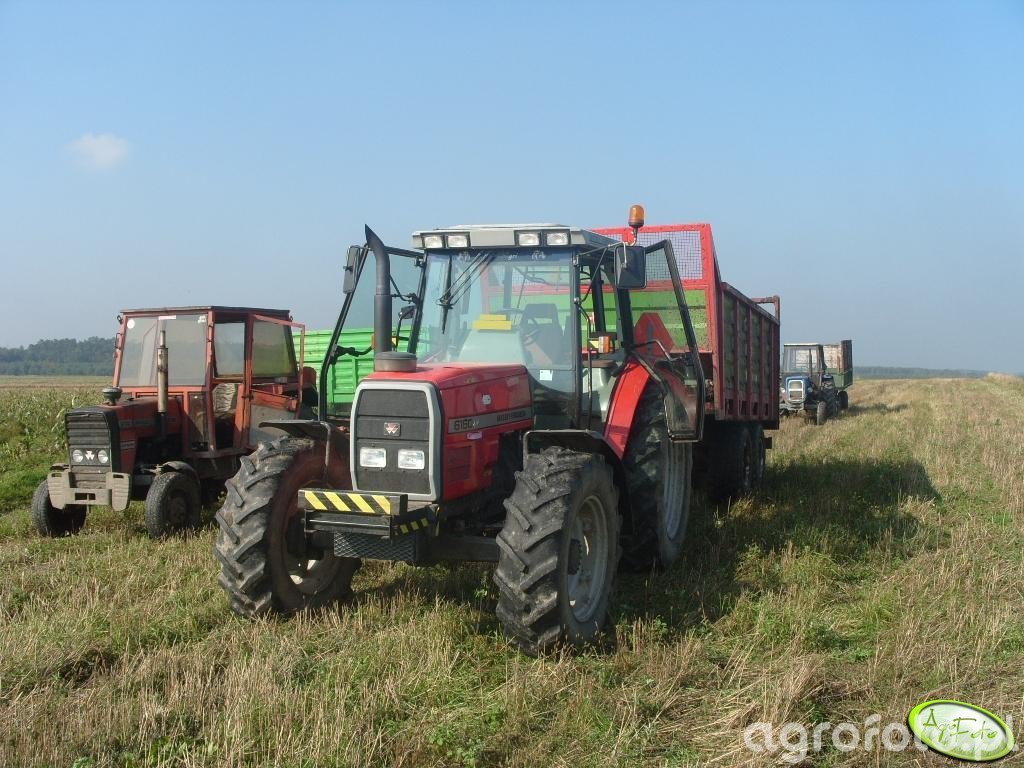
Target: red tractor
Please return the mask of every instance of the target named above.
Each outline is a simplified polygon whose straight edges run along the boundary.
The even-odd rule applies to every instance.
[[[38,531],[45,536],[71,535],[82,529],[89,506],[103,505],[124,511],[132,499],[145,500],[145,523],[153,538],[198,523],[202,501],[213,501],[224,489],[224,480],[238,472],[241,459],[276,434],[259,426],[262,421],[295,419],[302,414],[303,400],[315,402],[315,372],[302,368],[293,344],[293,328],[298,328],[287,310],[206,306],[197,307],[127,310],[119,315],[120,329],[116,339],[113,386],[103,390],[104,404],[70,409],[65,417],[69,462],[54,466],[34,494],[31,513]]]
[[[444,561],[496,562],[497,614],[509,637],[531,654],[562,642],[578,645],[592,640],[603,627],[620,558],[633,569],[670,565],[679,555],[689,512],[693,443],[701,438],[705,402],[704,379],[670,241],[638,247],[579,228],[546,225],[462,226],[414,233],[412,251],[387,246],[367,227],[365,246],[349,248],[342,308],[320,376],[318,420],[274,423],[288,436],[260,446],[228,484],[215,551],[232,608],[247,617],[323,605],[349,593],[353,575],[363,559],[429,564]],[[360,324],[357,313],[372,305],[375,334],[374,372],[360,382],[350,403],[331,397],[336,361],[369,352],[338,345],[343,329]],[[654,290],[663,296],[651,310],[633,311],[633,296]],[[637,205],[629,224],[641,227],[643,212]],[[375,269],[365,269],[371,253]]]

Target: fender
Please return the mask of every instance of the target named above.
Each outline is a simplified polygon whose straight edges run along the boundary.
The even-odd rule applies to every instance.
[[[603,442],[609,446],[620,461],[624,455],[634,417],[644,390],[651,377],[646,368],[631,357],[626,363],[615,386],[603,437]]]
[[[200,479],[198,474],[193,466],[182,460],[172,460],[158,465],[157,472],[159,474],[167,472],[180,472],[188,475],[198,483]]]

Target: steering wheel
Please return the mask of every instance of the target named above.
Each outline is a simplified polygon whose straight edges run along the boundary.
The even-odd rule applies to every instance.
[[[533,343],[537,338],[543,328],[535,317],[526,317],[524,309],[513,307],[504,307],[495,311],[498,314],[505,314],[511,321],[515,315],[520,318],[519,330],[524,343]]]

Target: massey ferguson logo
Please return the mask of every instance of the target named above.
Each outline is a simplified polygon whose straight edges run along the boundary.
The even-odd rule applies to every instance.
[[[386,434],[392,436],[399,436],[401,431],[401,424],[398,422],[385,422],[384,426]]]

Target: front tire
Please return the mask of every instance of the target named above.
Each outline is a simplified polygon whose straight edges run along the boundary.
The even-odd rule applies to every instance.
[[[656,564],[666,569],[678,559],[686,532],[691,498],[692,446],[687,443],[675,443],[670,440],[665,419],[662,394],[656,386],[648,386],[640,401],[634,422],[636,427],[628,442],[623,460],[628,482],[631,525],[622,535],[622,563],[625,568],[635,571],[646,571]]]
[[[145,498],[145,521],[148,534],[152,539],[160,539],[174,532],[198,525],[201,507],[199,486],[197,481],[188,475],[174,470],[155,475]]]
[[[361,562],[357,559],[339,557],[330,552],[305,552],[301,512],[298,507],[297,496],[299,489],[321,482],[323,468],[323,451],[310,440],[283,437],[271,443],[262,443],[253,455],[242,458],[238,473],[226,485],[226,498],[216,517],[219,527],[214,553],[221,564],[220,584],[228,595],[232,611],[248,617],[274,613],[289,614],[303,609],[326,605],[350,594],[352,579]]]
[[[62,509],[55,508],[51,503],[46,479],[37,487],[33,495],[31,506],[31,513],[33,522],[40,535],[51,538],[69,536],[78,533],[84,525],[86,514],[86,505],[67,505]]]
[[[496,613],[507,635],[526,652],[534,655],[564,642],[579,647],[594,640],[605,624],[619,556],[618,536],[619,532],[618,496],[612,471],[599,454],[584,454],[555,446],[528,457],[511,496],[505,503],[507,514],[504,526],[497,539],[500,551],[494,578],[500,592]]]
[[[827,401],[819,400],[816,406],[815,415],[815,422],[818,427],[825,424],[828,418],[829,413]]]

